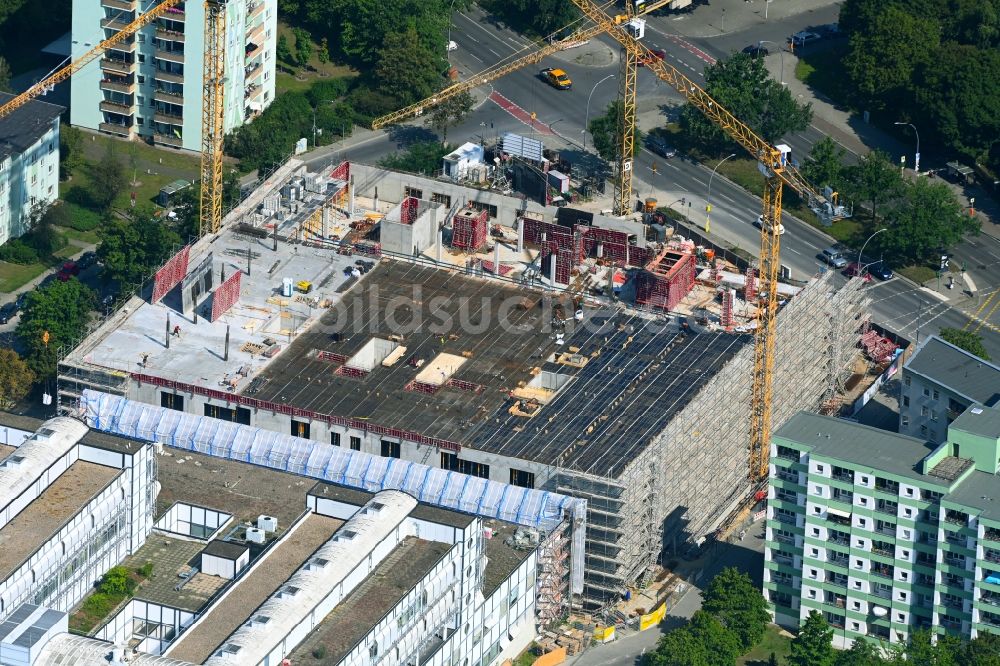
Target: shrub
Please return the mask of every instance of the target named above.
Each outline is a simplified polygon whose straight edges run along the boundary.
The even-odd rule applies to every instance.
[[[340,77],[318,81],[314,83],[306,94],[313,108],[323,103],[327,103],[331,100],[336,100],[346,95],[353,80],[353,77]]]
[[[127,569],[121,566],[117,566],[110,569],[103,577],[99,587],[99,591],[107,595],[116,595],[123,596],[131,593],[135,587],[135,583],[131,578]]]
[[[112,600],[108,595],[101,592],[96,592],[86,599],[82,607],[84,612],[94,616],[103,618],[112,610],[113,606]]]
[[[35,250],[20,239],[14,239],[9,241],[0,247],[0,260],[18,264],[32,264],[38,262],[39,258],[38,254]]]
[[[326,647],[324,645],[320,645],[312,650],[312,656],[319,660],[324,659],[327,653]]]
[[[85,208],[75,203],[64,203],[63,206],[67,211],[68,217],[64,225],[79,231],[89,231],[97,228],[102,223],[102,218],[97,212]]]
[[[148,578],[151,576],[154,567],[153,562],[149,561],[137,569],[137,573],[144,578]]]

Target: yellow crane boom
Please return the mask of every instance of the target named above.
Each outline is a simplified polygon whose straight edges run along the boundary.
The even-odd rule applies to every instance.
[[[3,118],[45,92],[51,87],[68,79],[88,64],[102,55],[108,49],[122,42],[175,6],[181,3],[185,0],[165,0],[137,18],[111,37],[102,41],[88,51],[84,55],[35,84],[0,107],[0,118]]]
[[[759,272],[762,285],[755,336],[748,473],[751,480],[757,482],[766,481],[768,473],[776,331],[777,295],[780,243],[779,232],[782,207],[782,185],[786,184],[813,203],[826,203],[785,160],[780,151],[755,133],[752,129],[712,99],[708,93],[675,68],[655,58],[650,50],[636,40],[620,26],[620,21],[609,17],[592,0],[571,0],[592,21],[615,39],[636,58],[642,58],[656,75],[675,89],[756,159],[766,182],[763,200],[763,216]]]

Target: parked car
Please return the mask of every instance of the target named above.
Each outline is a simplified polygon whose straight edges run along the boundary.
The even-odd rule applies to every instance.
[[[17,311],[22,311],[25,307],[28,294],[27,292],[22,292],[18,297],[15,303]]]
[[[838,269],[845,268],[848,263],[839,249],[831,247],[823,250],[820,255],[826,264]]]
[[[572,87],[572,82],[568,75],[564,70],[555,68],[547,68],[540,71],[540,76],[550,85],[560,90],[570,90]]]
[[[873,278],[871,273],[859,263],[855,262],[850,262],[843,272],[846,277],[861,277],[866,282],[871,282]]]
[[[755,45],[750,45],[742,49],[742,53],[749,55],[754,58],[761,57],[765,57],[769,55],[769,50],[759,43]]]
[[[654,62],[652,61],[663,61],[666,56],[666,52],[661,49],[653,49],[650,56],[645,56],[639,59],[638,64],[640,66],[645,66]]]
[[[758,215],[754,221],[752,225],[759,229],[763,229],[763,215]],[[779,223],[778,234],[781,235],[785,233],[785,229],[783,225]]]
[[[96,252],[89,251],[80,256],[76,263],[82,271],[89,268],[97,263],[97,257]]]
[[[9,320],[17,315],[17,308],[15,302],[9,302],[0,307],[0,325],[8,324]]]
[[[796,47],[800,47],[812,42],[820,40],[821,36],[815,32],[805,31],[801,31],[792,35],[789,40],[792,45]]]
[[[817,27],[816,32],[823,36],[832,38],[841,36],[841,32],[838,23],[829,23]]]
[[[881,280],[890,280],[894,275],[892,270],[882,262],[874,263],[865,270]]]
[[[670,159],[676,156],[676,150],[670,146],[666,139],[659,135],[650,133],[646,138],[646,145],[649,150],[655,154],[666,159]]]

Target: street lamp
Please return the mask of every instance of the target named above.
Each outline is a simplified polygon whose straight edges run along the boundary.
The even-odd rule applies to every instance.
[[[916,151],[914,163],[914,170],[919,176],[920,148],[920,141],[919,134],[916,127],[912,123],[900,122],[895,122],[894,125],[901,126],[909,126],[914,130],[916,137]]]
[[[560,118],[554,121],[553,121],[548,124],[549,130],[554,134],[556,134],[553,129],[553,127],[555,124],[564,120],[564,118]]]
[[[316,138],[317,138],[316,113],[320,104],[336,101],[332,99],[319,100],[314,108],[313,107],[312,113],[313,123],[312,121],[313,143],[313,147],[316,148],[317,144]]]
[[[774,45],[777,50],[779,54],[780,64],[780,84],[785,85],[783,73],[783,50],[780,45],[772,41],[768,40],[760,40],[757,44],[770,44]]]
[[[861,248],[858,255],[858,277],[863,277],[862,262],[863,253],[864,249],[869,241],[877,235],[888,230],[887,228],[882,228],[869,236],[864,243]]]
[[[450,67],[450,56],[452,40],[451,39],[451,33],[453,21],[453,11],[454,5],[456,0],[452,0],[449,10],[449,17],[448,40],[446,46],[446,55],[447,61]]]
[[[586,110],[586,117],[584,127],[581,133],[584,135],[583,144],[583,150],[586,151],[587,134],[589,122],[589,113],[590,103],[597,86],[601,83],[616,76],[613,74],[609,74],[609,75],[598,81],[593,87],[588,99]]]
[[[706,201],[706,213],[705,232],[707,235],[710,231],[710,220],[711,204],[710,202],[712,181],[717,170],[722,163],[731,158],[736,156],[735,152],[720,161],[712,170],[708,184],[708,191]]]

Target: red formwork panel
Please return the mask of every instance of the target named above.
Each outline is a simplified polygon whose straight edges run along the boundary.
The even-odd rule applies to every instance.
[[[636,301],[641,304],[669,310],[674,308],[690,291],[694,285],[696,274],[695,258],[691,255],[664,250],[646,265],[638,275]]]
[[[477,251],[485,245],[488,234],[488,210],[477,211],[470,209],[464,209],[454,216],[452,222],[452,247],[463,249]]]
[[[238,300],[240,295],[241,279],[242,271],[236,271],[213,293],[211,317],[211,321],[215,321],[229,310]]]
[[[523,218],[523,238],[525,243],[537,245],[542,244],[542,235],[545,234],[546,240],[550,240],[553,233],[555,233],[572,236],[570,230],[566,227],[530,218]]]
[[[627,265],[634,266],[644,266],[650,259],[652,253],[646,248],[628,245],[627,248]]]
[[[341,163],[331,172],[330,176],[335,179],[347,182],[350,178],[350,164],[347,160]]]
[[[417,217],[419,202],[416,197],[408,196],[400,203],[400,222],[403,224],[409,225],[413,223]]]
[[[155,274],[152,297],[151,301],[155,304],[186,276],[189,263],[190,245],[183,248],[166,262]]]

